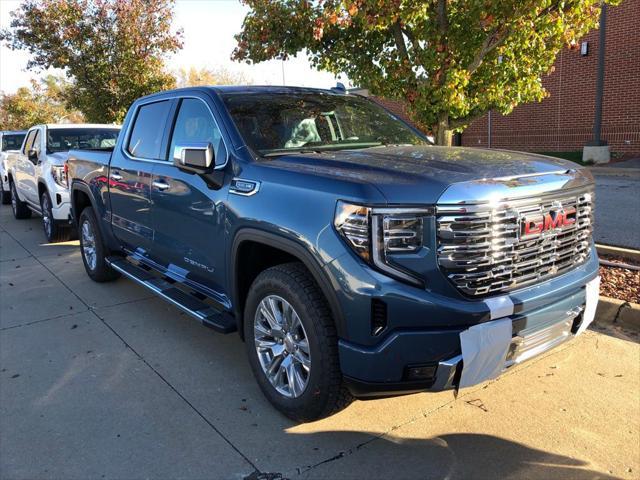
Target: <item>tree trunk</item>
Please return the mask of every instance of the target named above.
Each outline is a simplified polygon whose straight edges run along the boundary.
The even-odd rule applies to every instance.
[[[449,127],[449,116],[445,113],[441,113],[439,117],[437,128],[436,136],[435,140],[437,145],[446,146],[452,146],[452,139],[453,131]]]

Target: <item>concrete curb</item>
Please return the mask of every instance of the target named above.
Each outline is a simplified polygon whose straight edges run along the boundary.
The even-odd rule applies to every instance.
[[[640,262],[640,250],[637,250],[607,245],[600,244],[596,244],[596,248],[599,255],[611,255],[620,257],[629,260],[633,261]]]
[[[604,296],[600,296],[596,313],[595,322],[599,324],[611,324],[625,327],[633,329],[640,330],[640,304],[611,298]]]

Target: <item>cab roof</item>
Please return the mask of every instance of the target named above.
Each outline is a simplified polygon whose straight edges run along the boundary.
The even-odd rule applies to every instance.
[[[282,94],[295,94],[295,93],[339,95],[346,95],[348,91],[336,88],[330,89],[313,88],[309,87],[252,85],[248,86],[236,85],[222,86],[224,85],[214,85],[210,86],[201,86],[187,87],[159,92],[143,97],[137,100],[169,95],[175,93],[202,92],[213,92],[217,94],[254,94],[259,93]]]
[[[64,124],[45,124],[47,129],[69,129],[74,128],[72,129],[95,128],[100,128],[121,129],[121,125],[111,124],[98,124],[84,123],[80,124],[70,123]]]

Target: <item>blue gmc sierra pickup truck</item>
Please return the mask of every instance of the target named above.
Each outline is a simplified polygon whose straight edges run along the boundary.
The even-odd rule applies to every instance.
[[[368,99],[340,91],[279,87],[197,87],[159,93],[136,100],[128,113],[115,147],[109,150],[77,150],[69,152],[68,171],[73,216],[78,227],[82,257],[88,276],[101,283],[126,275],[219,332],[238,331],[245,343],[249,361],[261,390],[277,409],[297,421],[311,421],[341,409],[352,399],[461,388],[494,378],[506,369],[580,334],[593,319],[599,288],[598,261],[592,240],[593,179],[589,172],[567,161],[528,153],[432,146],[426,137]]]

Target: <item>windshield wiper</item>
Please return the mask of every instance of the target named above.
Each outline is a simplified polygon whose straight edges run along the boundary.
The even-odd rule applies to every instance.
[[[414,146],[414,144],[408,143],[383,143],[379,146],[388,147],[395,147],[410,146]]]
[[[305,153],[323,153],[327,151],[316,149],[303,148],[301,149],[288,149],[280,151],[270,152],[262,154],[263,157],[273,157],[285,155]]]

